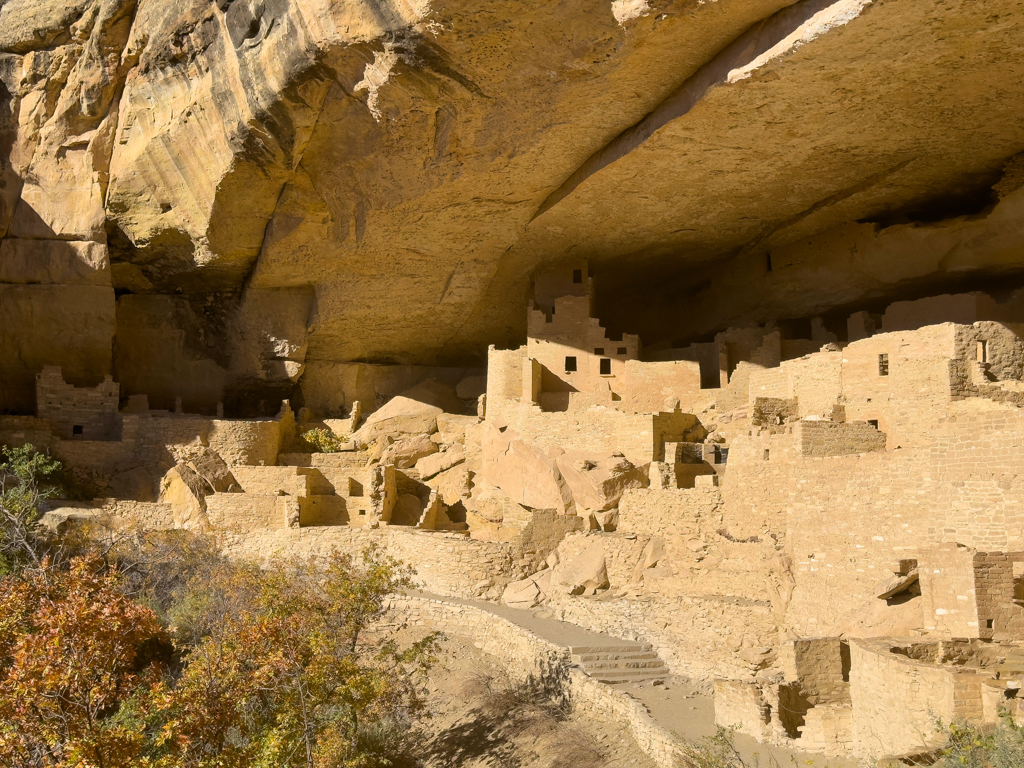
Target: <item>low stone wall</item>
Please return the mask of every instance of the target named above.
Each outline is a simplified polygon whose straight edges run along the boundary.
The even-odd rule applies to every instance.
[[[580,669],[570,666],[568,648],[556,645],[505,619],[478,608],[411,596],[396,596],[391,605],[406,615],[411,623],[431,626],[472,639],[481,650],[498,658],[510,675],[519,680],[534,679],[554,694],[562,696],[576,709],[625,724],[641,750],[661,768],[677,768],[679,751],[675,737],[655,722],[641,703],[624,692],[618,691],[589,677]]]
[[[619,520],[617,530],[641,535],[665,537],[680,536],[689,537],[700,533],[703,528],[707,528],[708,521],[717,521],[721,513],[722,500],[719,487],[699,487],[690,489],[629,489],[624,492],[619,503]]]
[[[238,530],[244,531],[256,529],[264,529],[268,530],[281,529],[285,526],[285,510],[281,504],[287,497],[246,493],[224,493],[210,495],[206,500],[207,514],[210,524],[219,529]]]
[[[134,524],[143,525],[146,529],[165,530],[170,530],[176,527],[171,504],[141,502],[116,499],[104,499],[101,511],[106,514],[131,520]]]
[[[351,514],[359,514],[358,509],[349,510],[348,501],[345,497],[333,495],[313,495],[306,497],[298,498],[300,513],[300,526],[328,526],[351,525]],[[366,516],[365,508],[362,515]]]
[[[458,597],[476,597],[495,585],[501,586],[515,578],[521,577],[520,570],[513,562],[513,546],[507,543],[472,540],[460,535],[422,532],[395,526],[386,526],[374,529],[334,526],[330,527],[288,528],[224,532],[225,551],[230,555],[263,562],[279,557],[325,558],[333,549],[356,556],[373,542],[383,547],[393,556],[414,567],[417,572],[416,579],[427,589],[437,594]],[[210,498],[229,497],[237,494],[218,494]]]
[[[941,665],[918,660],[891,650],[902,645],[898,640],[854,640],[850,642],[852,668],[850,677],[853,706],[853,738],[855,754],[862,759],[876,759],[885,755],[922,751],[940,746],[947,740],[942,725],[962,720],[977,722],[982,717],[981,682],[992,674],[971,674],[952,665]],[[908,640],[902,647],[912,650],[914,644]]]
[[[734,680],[716,679],[714,683],[715,724],[750,736],[761,742],[768,741],[772,736],[771,728],[770,705],[765,700],[760,686],[756,682]]]
[[[54,439],[50,425],[44,421],[31,416],[0,415],[0,445],[20,447],[29,443],[39,450],[44,450],[50,447]]]
[[[691,678],[709,688],[713,678],[752,679],[759,667],[770,659],[767,652],[777,642],[777,628],[769,605],[765,602],[717,596],[693,597],[658,597],[595,599],[557,595],[547,604],[560,619],[590,630],[623,639],[651,643],[673,673]]]
[[[308,488],[309,482],[307,475],[298,471],[296,467],[262,466],[233,466],[231,471],[238,484],[238,489],[247,494],[276,495],[280,492],[292,496],[305,496],[310,492]]]

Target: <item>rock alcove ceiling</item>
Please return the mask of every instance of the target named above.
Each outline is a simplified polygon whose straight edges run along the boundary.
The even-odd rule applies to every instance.
[[[1024,268],[1024,163],[1014,159],[1024,150],[1024,3],[1011,0],[690,0],[449,0],[64,0],[0,0],[0,411],[32,412],[34,377],[43,364],[61,364],[69,381],[86,384],[112,373],[126,395],[144,392],[160,408],[182,395],[187,408],[209,410],[222,401],[241,413],[290,394],[315,363],[358,361],[426,365],[479,365],[489,344],[517,345],[525,335],[522,307],[537,268],[587,259],[598,282],[598,310],[613,331],[639,332],[647,345],[697,339],[731,325],[820,314],[923,293],[1017,281]]]

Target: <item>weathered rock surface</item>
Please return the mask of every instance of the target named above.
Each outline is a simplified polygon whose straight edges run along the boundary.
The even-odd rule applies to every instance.
[[[610,586],[604,547],[602,541],[598,540],[592,543],[572,560],[558,565],[553,569],[552,576],[554,583],[561,585],[569,594],[592,594],[599,589],[605,589]]]
[[[481,362],[487,345],[516,343],[524,332],[519,309],[538,265],[586,255],[600,280],[597,300],[610,328],[640,333],[647,344],[695,338],[736,323],[802,317],[875,299],[1022,272],[1024,182],[1016,156],[1024,145],[1024,19],[1015,0],[753,0],[736,3],[679,0],[552,2],[379,2],[368,0],[183,0],[6,0],[0,11],[0,410],[31,412],[32,378],[44,364],[60,364],[69,381],[85,384],[114,373],[125,395],[148,394],[154,407],[170,408],[180,395],[187,410],[269,415],[299,388],[321,415],[341,416],[340,384],[353,361],[458,366],[459,397],[473,397],[464,366]]]
[[[489,482],[501,490],[514,502],[533,509],[554,509],[560,513],[569,513],[575,510],[572,493],[559,471],[555,460],[510,428],[500,429],[488,424],[483,435],[482,450],[481,475]]]
[[[463,406],[446,385],[430,379],[389,400],[383,407],[374,412],[352,436],[353,441],[359,444],[367,444],[386,436],[433,434],[437,429],[437,419],[448,409],[459,411]]]
[[[381,463],[392,464],[399,468],[409,468],[417,464],[418,460],[438,453],[438,446],[431,441],[428,435],[417,435],[404,437],[390,444],[383,452],[380,459]]]
[[[578,510],[590,512],[603,512],[616,506],[625,489],[645,487],[649,485],[645,473],[622,456],[594,457],[571,451],[557,457],[556,466],[569,488]]]

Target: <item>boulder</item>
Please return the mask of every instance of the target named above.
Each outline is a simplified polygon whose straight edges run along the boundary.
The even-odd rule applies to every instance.
[[[545,569],[533,575],[531,578],[536,584],[544,598],[551,591],[552,571],[549,567]]]
[[[463,501],[473,537],[490,540],[507,540],[506,535],[513,537],[529,524],[531,517],[530,512],[509,498],[509,496],[477,473],[472,479],[471,495]]]
[[[352,441],[357,445],[366,446],[384,437],[408,434],[431,434],[437,431],[437,416],[443,411],[435,406],[400,396],[394,398],[368,417],[363,424],[352,436]]]
[[[195,472],[184,463],[180,462],[167,472],[161,481],[159,499],[160,503],[170,504],[175,526],[182,528],[207,528],[209,524],[206,514],[204,484]]]
[[[443,443],[450,445],[458,443],[465,445],[467,432],[475,430],[480,423],[480,419],[474,416],[444,413],[437,417],[437,429]]]
[[[462,463],[429,478],[431,487],[436,489],[447,505],[454,505],[469,499],[473,493],[475,474],[466,464]],[[443,454],[434,454],[438,456]]]
[[[522,580],[510,583],[501,596],[501,601],[511,607],[527,609],[539,604],[541,597],[541,591],[536,582],[531,577]]]
[[[380,459],[381,463],[393,465],[400,469],[413,467],[420,459],[438,453],[438,446],[431,440],[429,435],[422,434],[403,437],[388,445],[381,454]]]
[[[429,479],[465,461],[465,453],[460,445],[443,452],[436,452],[419,459],[415,466],[423,480]]]
[[[588,456],[578,452],[568,452],[557,457],[555,461],[558,470],[570,490],[577,511],[600,512],[611,509],[617,505],[622,494],[626,489],[647,487],[648,483],[646,474],[620,454],[601,457]]]
[[[601,541],[595,541],[563,567],[557,568],[557,583],[563,587],[571,594],[577,595],[586,593],[590,594],[599,589],[605,589],[610,586],[605,555],[604,546]]]
[[[880,599],[886,600],[903,592],[908,591],[915,587],[919,582],[919,570],[916,568],[910,570],[907,574],[898,574],[883,582],[876,587],[876,597]],[[919,594],[920,590],[919,586],[915,589]]]
[[[659,537],[653,537],[648,542],[634,568],[631,576],[630,583],[637,584],[645,577],[647,570],[655,567],[665,558],[667,553],[664,540]]]
[[[358,445],[367,445],[386,435],[397,437],[406,434],[432,434],[437,431],[437,417],[446,412],[461,413],[463,406],[451,387],[433,379],[429,379],[407,390],[393,398],[367,418],[363,424],[352,436],[352,441]]]
[[[453,414],[463,414],[465,407],[452,386],[436,379],[427,379],[400,393],[398,396],[440,408],[442,412]]]
[[[215,451],[209,448],[204,447],[189,453],[185,460],[188,467],[202,480],[207,492],[228,492],[237,482],[223,458]]]
[[[572,493],[558,469],[555,460],[539,448],[524,440],[511,427],[500,428],[489,424],[483,433],[482,448],[481,475],[515,502],[531,509],[553,509],[562,514],[575,512]]]

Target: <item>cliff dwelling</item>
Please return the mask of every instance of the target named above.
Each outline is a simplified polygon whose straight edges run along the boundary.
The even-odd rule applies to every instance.
[[[681,766],[676,738],[705,703],[705,732],[717,726],[778,752],[842,764],[932,764],[942,759],[951,724],[1024,727],[1024,72],[1024,9],[1009,0],[773,0],[436,3],[75,0],[36,3],[0,0],[0,447],[30,446],[59,461],[76,492],[44,501],[47,529],[193,531],[214,536],[222,553],[268,567],[280,557],[322,558],[375,545],[415,569],[418,589],[392,597],[413,621],[458,634],[504,664],[557,666],[566,695],[624,729],[652,766]]]

